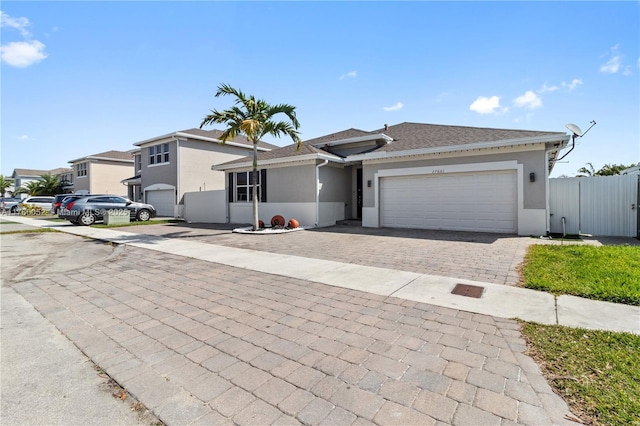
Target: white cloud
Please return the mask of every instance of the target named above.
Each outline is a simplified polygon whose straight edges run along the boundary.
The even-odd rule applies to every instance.
[[[342,75],[339,79],[342,80],[346,78],[356,78],[357,76],[357,71],[353,70],[355,71],[351,71]]]
[[[23,37],[29,37],[30,35],[29,31],[26,29],[30,24],[28,19],[24,17],[13,18],[4,12],[0,11],[0,27],[6,27],[15,29],[19,31]]]
[[[399,110],[403,108],[403,104],[400,102],[399,102],[394,105],[389,107],[384,107],[382,108],[386,111],[395,111]]]
[[[29,138],[29,136],[27,135],[22,135],[16,138],[19,140],[28,140]]]
[[[13,42],[0,46],[0,52],[1,60],[14,67],[24,68],[39,62],[48,56],[44,53],[45,45],[37,40],[33,41]]]
[[[516,106],[521,107],[527,107],[531,109],[538,108],[542,106],[542,100],[532,91],[528,91],[514,100]]]
[[[31,34],[27,29],[30,25],[29,20],[24,17],[14,18],[5,13],[0,10],[0,27],[5,28],[11,28],[20,32],[25,41],[9,42],[0,46],[0,57],[2,61],[11,66],[23,68],[40,62],[48,56],[44,53],[45,45],[37,40],[29,40]]]
[[[547,86],[546,83],[544,83],[542,88],[537,91],[538,93],[553,92],[557,91],[559,89],[558,86]]]
[[[632,70],[630,65],[625,65],[623,62],[624,55],[619,53],[619,44],[610,48],[609,52],[604,56],[608,56],[609,58],[600,68],[600,72],[611,74],[615,74],[622,71],[622,74],[627,76],[632,74]]]
[[[607,61],[607,62],[600,67],[600,72],[608,73],[613,74],[617,73],[620,70],[621,66],[621,56],[617,55],[612,57]]]
[[[486,97],[479,96],[470,106],[469,109],[476,112],[480,114],[491,114],[496,112],[496,110],[500,108],[500,99],[498,96]],[[502,109],[505,111],[507,109]]]
[[[577,86],[582,85],[583,85],[583,81],[580,79],[573,79],[570,83],[562,82],[562,86],[567,88],[570,90],[574,90]]]

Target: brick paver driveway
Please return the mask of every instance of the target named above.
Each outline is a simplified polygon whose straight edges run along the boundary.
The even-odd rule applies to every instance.
[[[128,246],[119,258],[69,273],[61,273],[12,285],[26,299],[110,375],[169,425],[204,424],[260,425],[265,424],[389,425],[478,424],[572,424],[563,417],[568,413],[564,402],[554,394],[531,358],[527,357],[517,322],[245,270]],[[307,238],[326,243],[351,237],[337,232],[302,232],[280,239],[281,251],[289,244],[291,250]],[[381,235],[372,238],[397,246],[399,256],[412,252],[393,238]],[[269,244],[265,238],[244,236],[252,245]],[[358,248],[374,256],[377,247],[367,245]],[[441,247],[452,245],[451,254],[460,242],[444,240]],[[475,247],[484,247],[488,242],[477,242]],[[401,238],[411,247],[412,238]]]
[[[233,225],[218,225],[178,223],[127,227],[123,231],[178,238],[192,238],[203,242],[249,249],[371,266],[500,284],[515,285],[518,281],[517,267],[522,262],[528,246],[542,240],[511,235],[444,231],[364,228],[357,226],[336,226],[268,236],[236,234],[231,232]]]

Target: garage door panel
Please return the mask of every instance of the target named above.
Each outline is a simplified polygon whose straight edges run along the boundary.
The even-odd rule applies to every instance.
[[[157,190],[153,191],[146,191],[146,202],[154,206],[156,210],[158,216],[173,217],[175,208],[174,199],[174,190]]]
[[[381,178],[380,197],[381,226],[395,227],[493,232],[515,232],[517,215],[516,202],[516,178],[514,170],[489,172],[391,177]]]

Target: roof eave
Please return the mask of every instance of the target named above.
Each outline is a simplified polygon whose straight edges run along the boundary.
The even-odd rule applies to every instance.
[[[125,159],[115,158],[103,157],[91,156],[87,156],[77,159],[68,161],[68,163],[73,163],[90,160],[115,161],[118,162],[134,163],[134,159]]]
[[[373,134],[362,136],[347,138],[334,141],[330,141],[315,143],[311,145],[315,147],[329,146],[333,146],[369,141],[374,141],[383,140],[386,144],[392,142],[394,139],[382,133],[377,134]]]
[[[377,151],[369,153],[359,154],[355,154],[346,158],[349,161],[361,161],[387,158],[444,153],[505,147],[532,144],[543,144],[559,141],[563,144],[569,141],[569,136],[565,134],[560,134],[556,135],[539,136],[498,141],[449,146],[445,147],[423,148],[401,151]]]
[[[220,139],[201,136],[195,135],[188,133],[180,132],[176,132],[175,135],[181,137],[185,137],[193,139],[197,139],[210,142],[214,142],[220,144],[239,147],[251,149],[253,148],[253,144],[245,144],[231,141],[227,141],[223,143]],[[258,146],[256,150],[265,152],[271,151],[271,149]]]
[[[168,134],[148,139],[138,142],[137,142],[132,145],[138,146],[142,146],[150,143],[162,141],[167,140],[175,140],[180,137],[211,142],[250,149],[254,148],[252,145],[239,143],[239,142],[228,141],[223,143],[220,139],[207,137],[184,132],[174,132]],[[272,149],[257,146],[257,151],[269,151]]]
[[[318,154],[311,154],[296,156],[282,157],[264,160],[260,160],[259,167],[263,166],[306,161],[319,159],[326,160],[342,164],[345,163],[345,159],[339,157],[316,153]],[[253,161],[247,161],[241,163],[213,165],[211,167],[211,171],[222,171],[239,169],[243,169],[253,166]]]

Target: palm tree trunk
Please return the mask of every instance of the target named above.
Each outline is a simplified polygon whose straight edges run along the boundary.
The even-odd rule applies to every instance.
[[[254,141],[253,146],[253,162],[252,185],[252,189],[253,197],[252,201],[253,213],[253,230],[256,231],[259,229],[258,203],[258,183],[257,160],[257,141]]]

